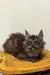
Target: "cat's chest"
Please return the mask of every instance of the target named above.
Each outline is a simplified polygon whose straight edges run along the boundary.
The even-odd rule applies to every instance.
[[[36,49],[36,50],[33,51],[33,56],[37,57],[41,51]]]
[[[38,50],[34,50],[32,51],[28,51],[27,54],[29,57],[37,57],[40,53],[42,51]]]

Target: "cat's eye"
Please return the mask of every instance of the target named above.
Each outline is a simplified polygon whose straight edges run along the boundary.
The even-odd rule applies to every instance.
[[[30,45],[32,44],[32,40],[31,39],[27,41],[27,44]]]
[[[37,40],[36,39],[35,44],[39,45],[41,43]]]
[[[31,45],[32,43],[32,41],[30,41],[27,43]]]
[[[37,39],[35,39],[35,44],[36,42],[39,46],[40,42],[38,39]]]
[[[29,41],[30,42],[32,42],[31,38]]]

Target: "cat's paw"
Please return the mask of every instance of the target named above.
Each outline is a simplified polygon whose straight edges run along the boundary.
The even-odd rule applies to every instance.
[[[36,60],[32,59],[33,60],[29,60],[32,62],[36,62]]]
[[[37,62],[40,60],[38,59],[34,60]]]
[[[38,59],[34,59],[34,58],[29,61],[34,62],[38,62],[40,60]]]

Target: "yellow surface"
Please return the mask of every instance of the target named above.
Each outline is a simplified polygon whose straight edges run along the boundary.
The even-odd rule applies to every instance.
[[[10,54],[3,51],[4,52],[1,52],[2,57],[0,57],[0,63],[1,61],[0,68],[0,72],[4,74],[22,74],[35,72],[42,71],[49,69],[50,69],[50,51],[47,50],[43,50],[42,54],[42,58],[39,62],[33,63],[29,61],[26,61],[20,60],[16,58]]]

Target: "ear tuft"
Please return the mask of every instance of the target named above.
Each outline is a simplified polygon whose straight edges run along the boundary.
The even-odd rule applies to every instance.
[[[30,36],[27,30],[25,30],[25,37],[28,38]]]
[[[39,32],[38,36],[42,41],[43,37],[43,30],[41,28],[40,34]]]

